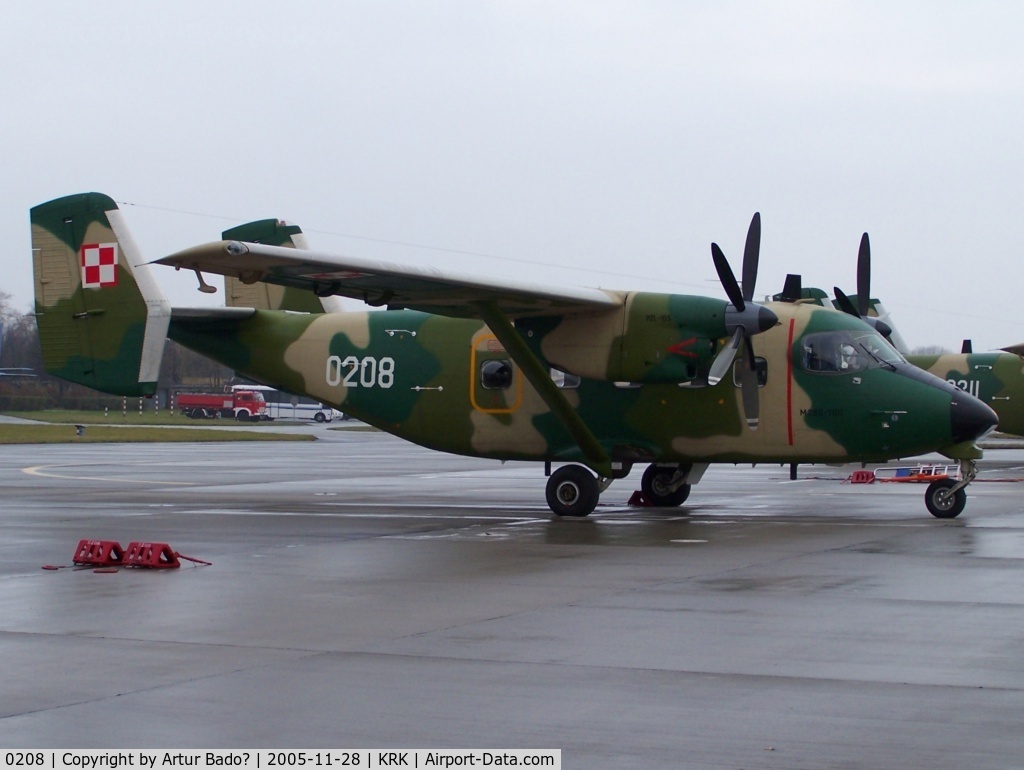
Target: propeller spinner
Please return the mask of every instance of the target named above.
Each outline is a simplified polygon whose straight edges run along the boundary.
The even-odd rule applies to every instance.
[[[748,427],[752,430],[757,429],[759,421],[759,402],[756,363],[751,339],[752,335],[766,331],[778,323],[778,317],[769,309],[752,301],[758,266],[761,228],[759,213],[755,213],[748,229],[743,258],[742,273],[743,280],[741,288],[721,248],[714,242],[711,247],[713,260],[721,282],[731,304],[725,311],[726,330],[731,333],[731,341],[723,347],[711,364],[707,382],[713,386],[721,381],[732,365],[740,346],[744,345],[746,366],[741,367],[739,374],[743,405]]]

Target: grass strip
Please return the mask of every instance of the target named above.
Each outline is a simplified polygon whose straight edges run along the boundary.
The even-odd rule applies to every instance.
[[[90,443],[203,442],[274,441],[314,441],[316,437],[309,434],[297,434],[252,430],[224,430],[197,428],[182,428],[140,427],[97,425],[87,425],[80,436],[74,423],[54,425],[42,424],[0,424],[0,444]]]

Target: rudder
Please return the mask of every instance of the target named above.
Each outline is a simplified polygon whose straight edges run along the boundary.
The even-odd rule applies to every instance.
[[[155,391],[171,313],[170,306],[151,277],[125,224],[116,203],[106,195],[94,192],[67,196],[41,204],[31,209],[31,222],[36,313],[46,372],[109,393],[130,396],[152,395]]]

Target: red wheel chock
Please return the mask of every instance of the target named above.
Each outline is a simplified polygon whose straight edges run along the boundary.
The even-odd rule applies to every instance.
[[[868,484],[873,483],[876,479],[875,474],[869,470],[855,470],[847,480],[849,482],[855,484]]]
[[[79,566],[86,565],[103,569],[93,570],[99,572],[116,572],[118,567],[165,568],[179,568],[181,564],[179,558],[203,565],[211,565],[210,562],[181,554],[175,551],[167,543],[132,542],[125,551],[116,541],[80,540],[73,559],[73,564]],[[42,565],[45,570],[60,570],[62,566],[52,565]]]
[[[127,567],[162,568],[180,568],[180,564],[177,553],[173,551],[167,543],[131,542],[125,552],[123,565]]]
[[[635,490],[626,505],[637,507],[650,507],[653,505],[651,501],[647,499],[643,492],[640,490]]]
[[[114,541],[88,540],[80,540],[72,563],[78,565],[105,566],[116,566],[123,564],[124,552],[119,544]]]

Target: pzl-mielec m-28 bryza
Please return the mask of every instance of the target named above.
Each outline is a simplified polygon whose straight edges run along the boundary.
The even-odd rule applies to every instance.
[[[239,308],[171,309],[132,240],[112,198],[89,192],[38,205],[31,212],[36,308],[46,367],[50,373],[112,394],[143,395],[154,393],[164,340],[168,337],[259,382],[322,401],[402,438],[445,452],[499,459],[542,461],[549,474],[546,499],[556,515],[587,516],[607,484],[645,463],[641,490],[655,505],[680,505],[710,463],[827,463],[878,462],[936,451],[961,461],[963,480],[936,482],[926,493],[926,505],[936,517],[956,516],[966,503],[965,485],[975,476],[976,440],[996,426],[993,410],[951,385],[908,364],[874,329],[859,318],[828,308],[793,302],[752,303],[761,225],[756,214],[747,236],[741,288],[718,246],[712,245],[714,261],[728,298],[539,286],[241,241],[218,241],[155,261],[187,270],[212,273],[362,300],[387,310],[309,314]]]

